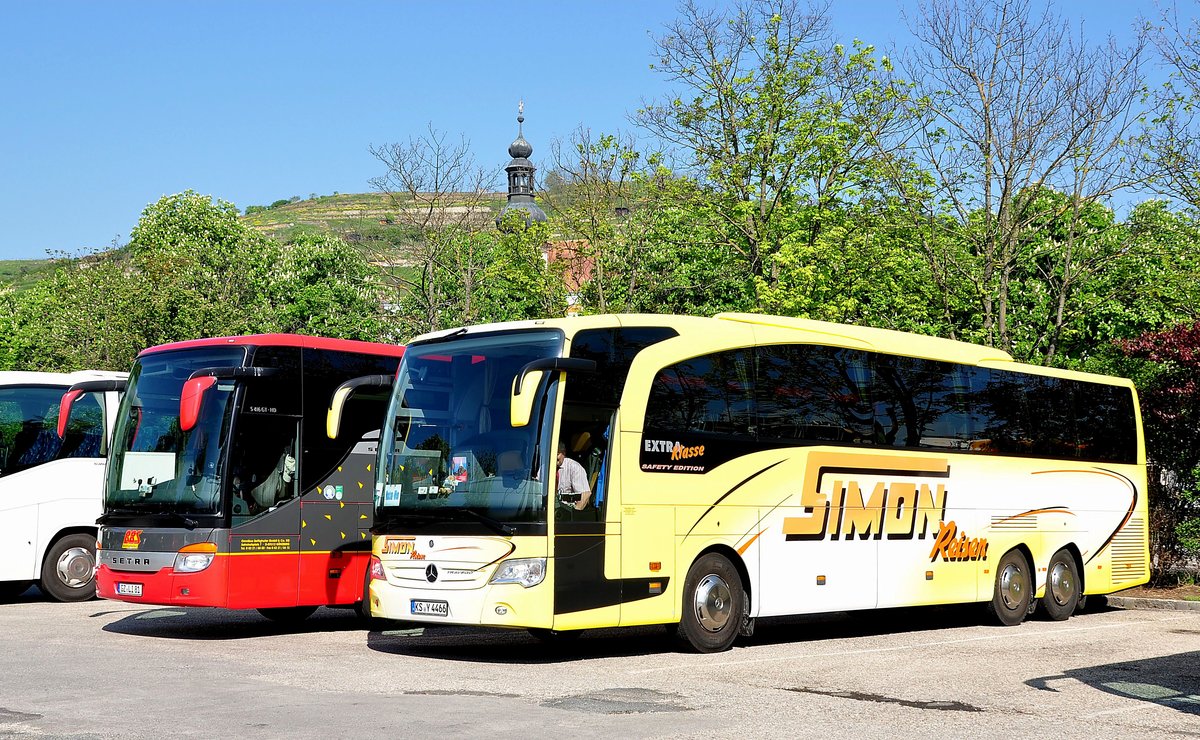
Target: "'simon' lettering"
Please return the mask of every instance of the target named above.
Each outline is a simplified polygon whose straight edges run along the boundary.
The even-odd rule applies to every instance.
[[[926,538],[943,518],[946,506],[945,484],[930,484],[899,481],[888,483],[880,481],[865,491],[857,480],[835,480],[831,497],[813,488],[802,491],[801,501],[807,515],[784,518],[783,532],[790,539],[823,539],[828,536],[834,539],[869,538],[880,539],[885,535],[890,539]]]

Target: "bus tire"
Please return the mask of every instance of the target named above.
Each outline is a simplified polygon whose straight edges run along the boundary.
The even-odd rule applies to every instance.
[[[95,579],[95,553],[96,539],[94,535],[72,534],[58,539],[47,552],[43,562],[39,587],[49,598],[62,602],[76,602],[89,600],[96,597]]]
[[[316,611],[317,606],[298,606],[294,607],[259,608],[257,610],[260,614],[270,620],[282,624],[296,624],[305,620]]]
[[[28,580],[22,581],[0,581],[0,602],[9,601],[18,597],[26,591],[32,585],[32,581]]]
[[[988,605],[989,612],[1004,626],[1014,626],[1021,623],[1029,613],[1032,600],[1032,570],[1021,551],[1014,549],[1006,553],[997,564],[993,599]]]
[[[719,553],[712,552],[701,556],[689,570],[684,584],[682,618],[677,628],[677,637],[690,648],[701,653],[713,653],[728,650],[737,637],[742,626],[746,609],[746,596],[739,572],[727,558]]]
[[[1066,620],[1075,612],[1080,600],[1080,582],[1077,563],[1071,552],[1064,548],[1056,552],[1051,559],[1047,571],[1046,589],[1042,604],[1048,617],[1056,621]]]
[[[370,603],[370,567],[368,560],[368,565],[364,572],[361,596],[361,599],[354,604],[354,608],[357,615],[360,619],[369,624],[372,619]]]

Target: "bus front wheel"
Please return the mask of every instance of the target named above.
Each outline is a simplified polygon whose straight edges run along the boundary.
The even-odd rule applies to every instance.
[[[1051,559],[1047,572],[1046,593],[1041,602],[1046,613],[1052,620],[1059,621],[1066,620],[1075,612],[1080,600],[1080,584],[1077,564],[1070,551],[1061,548]]]
[[[1018,550],[1011,550],[1000,559],[996,569],[996,578],[993,598],[988,607],[989,612],[1004,626],[1013,626],[1021,623],[1029,613],[1032,602],[1033,582],[1031,569],[1024,555]]]
[[[727,558],[717,553],[708,553],[697,560],[689,570],[684,586],[682,618],[677,628],[677,637],[697,652],[706,653],[720,652],[729,649],[739,633],[746,611],[746,596],[739,572]]]
[[[65,602],[77,602],[95,598],[96,592],[94,577],[96,536],[81,534],[72,534],[61,538],[48,550],[43,563],[39,586],[44,593],[56,601]]]

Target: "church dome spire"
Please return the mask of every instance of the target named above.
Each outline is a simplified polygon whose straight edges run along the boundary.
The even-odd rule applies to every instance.
[[[518,210],[523,212],[523,219],[526,226],[533,222],[543,222],[547,220],[546,215],[534,200],[534,174],[536,169],[529,159],[534,149],[523,136],[524,106],[523,100],[518,103],[518,136],[507,149],[512,161],[505,167],[508,177],[508,186],[507,203],[497,218],[498,226],[508,211]]]
[[[530,157],[534,149],[524,137],[522,129],[524,120],[523,111],[523,101],[520,101],[518,107],[518,136],[510,145],[508,149],[509,156],[515,159],[526,159]]]

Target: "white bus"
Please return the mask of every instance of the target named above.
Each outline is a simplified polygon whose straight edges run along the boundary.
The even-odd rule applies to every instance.
[[[123,373],[84,371],[70,373],[0,372],[0,601],[20,596],[35,581],[46,595],[58,601],[79,601],[94,597],[96,521],[102,510],[101,504],[108,442],[119,399],[118,389],[127,375]],[[85,382],[94,389],[79,394],[65,423],[59,424],[60,403],[71,385]]]

